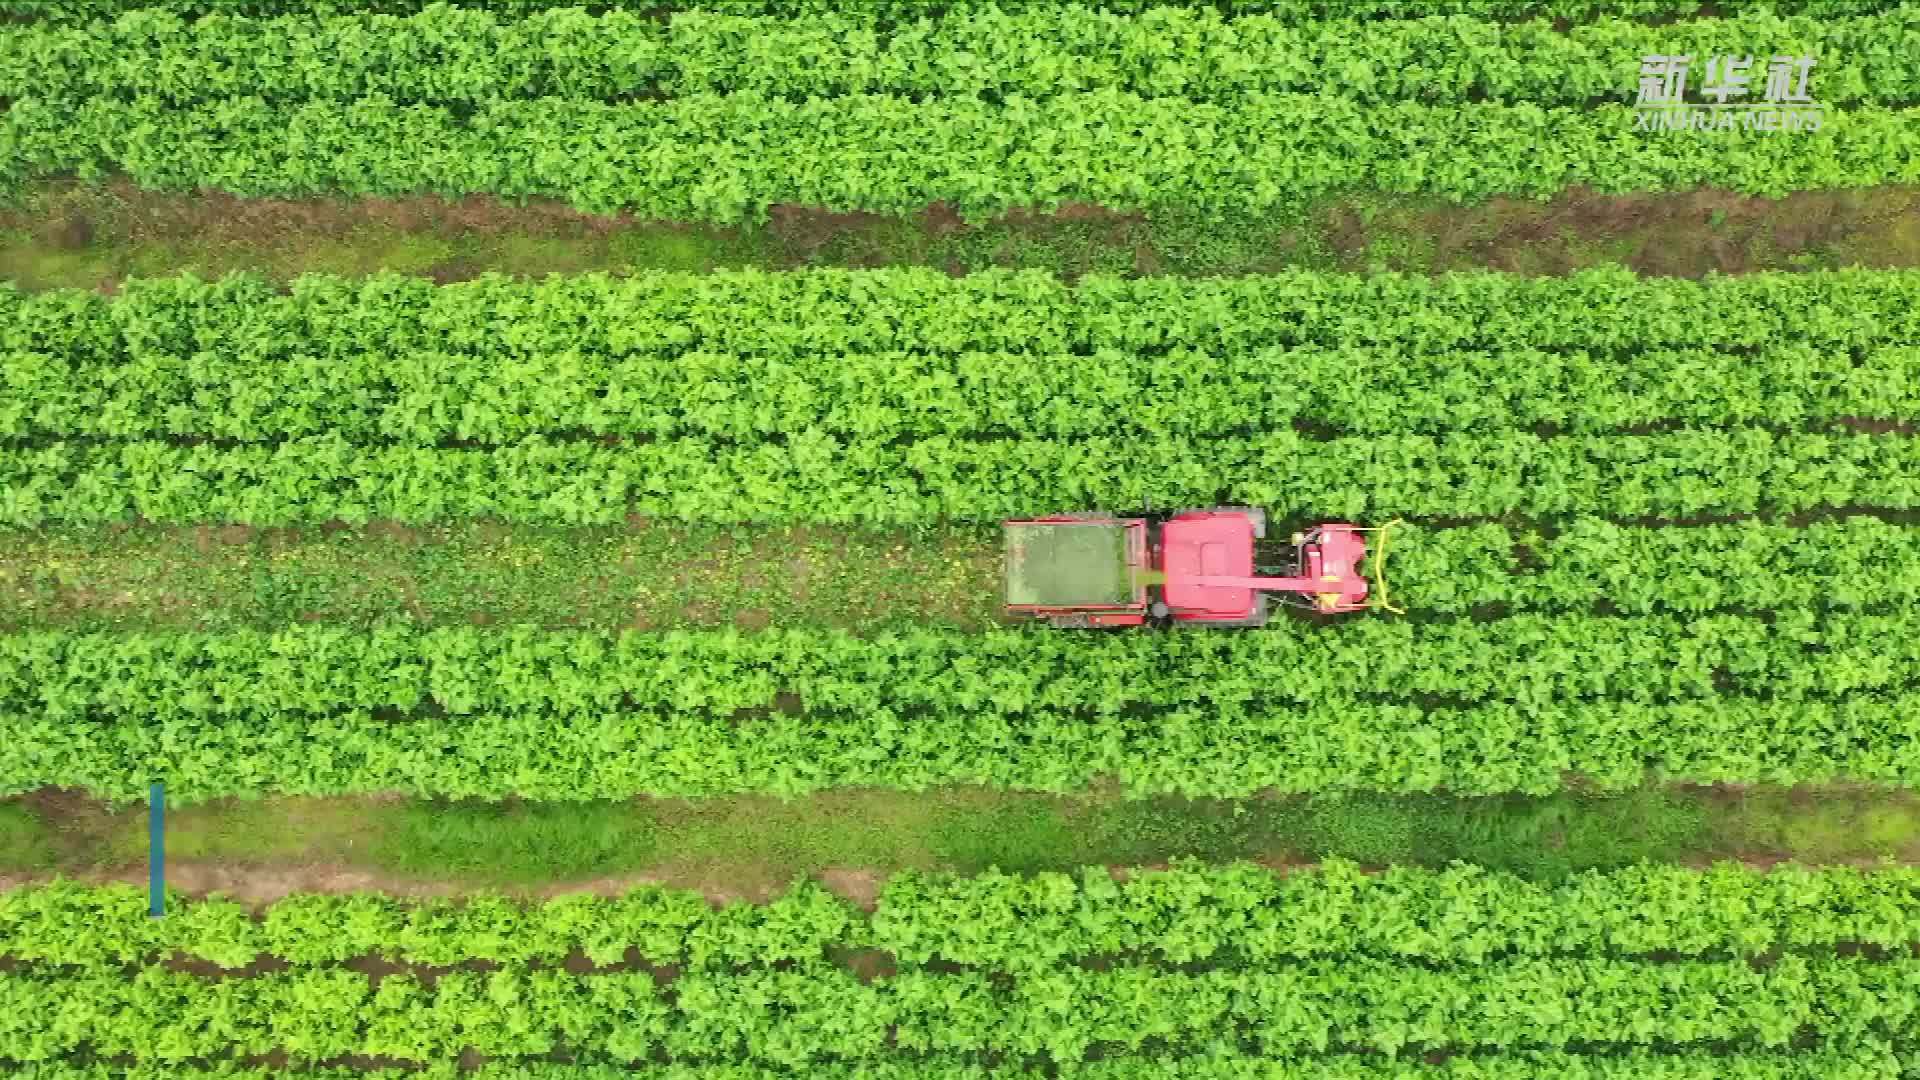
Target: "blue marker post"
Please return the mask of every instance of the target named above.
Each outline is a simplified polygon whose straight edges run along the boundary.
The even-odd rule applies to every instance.
[[[150,786],[150,917],[157,918],[164,916],[164,784],[155,783]]]

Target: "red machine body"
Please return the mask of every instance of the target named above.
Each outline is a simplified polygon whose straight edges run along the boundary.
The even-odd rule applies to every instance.
[[[1268,621],[1270,599],[1324,613],[1353,612],[1368,607],[1370,584],[1359,568],[1368,551],[1363,529],[1352,524],[1326,523],[1293,536],[1291,568],[1284,574],[1256,573],[1257,547],[1265,532],[1265,512],[1242,506],[1183,511],[1161,520],[1097,514],[1077,514],[1006,522],[1008,613],[1046,619],[1054,626],[1087,628],[1140,625],[1155,617],[1176,623],[1222,626],[1259,626]]]
[[[1358,570],[1366,551],[1365,541],[1354,525],[1322,524],[1295,538],[1295,572],[1286,576],[1263,576],[1254,574],[1255,522],[1243,512],[1214,510],[1183,513],[1162,524],[1158,554],[1163,573],[1163,601],[1174,621],[1238,624],[1250,619],[1265,622],[1264,600],[1269,592],[1302,598],[1303,604],[1326,614],[1364,610],[1370,586]]]

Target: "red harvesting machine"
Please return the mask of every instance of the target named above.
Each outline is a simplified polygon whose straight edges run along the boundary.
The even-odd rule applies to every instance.
[[[1265,511],[1241,506],[1183,511],[1160,520],[1100,514],[1067,514],[1005,522],[1006,608],[1010,615],[1044,619],[1055,628],[1131,627],[1162,619],[1181,624],[1230,627],[1261,626],[1269,620],[1269,598],[1322,613],[1351,612],[1385,604],[1384,591],[1370,604],[1370,583],[1359,568],[1368,553],[1364,533],[1378,531],[1340,523],[1322,524],[1292,536],[1292,565],[1284,575],[1262,576],[1255,571],[1256,548],[1265,535]]]

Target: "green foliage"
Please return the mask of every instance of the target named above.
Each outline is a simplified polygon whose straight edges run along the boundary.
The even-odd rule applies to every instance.
[[[1837,610],[1908,609],[1920,601],[1920,530],[1858,515],[1796,527],[1749,521],[1726,525],[1644,528],[1579,517],[1551,534],[1487,524],[1448,529],[1405,527],[1390,535],[1386,560],[1391,596],[1396,605],[1421,613],[1462,613],[1499,604],[1515,611],[1589,611],[1601,604],[1625,614],[1699,614],[1719,610],[1769,611],[1798,608]]]
[[[969,877],[907,871],[888,880],[871,921],[873,940],[903,965],[952,964],[1018,973],[1099,957],[1122,957],[1140,963],[1264,967],[1300,960],[1367,957],[1443,965],[1486,963],[1519,956],[1587,955],[1698,958],[1826,948],[1848,941],[1898,948],[1913,936],[1920,899],[1915,871],[1905,868],[1870,871],[1781,869],[1763,874],[1726,863],[1709,872],[1655,864],[1578,874],[1548,885],[1463,864],[1436,870],[1397,867],[1371,875],[1342,859],[1279,875],[1256,866],[1180,867],[1114,880],[1103,870],[1024,877],[991,873]]]
[[[11,391],[0,424],[5,437],[200,438],[254,442],[332,434],[351,441],[507,443],[536,436],[600,435],[767,440],[789,433],[818,432],[844,439],[931,437],[1208,436],[1309,424],[1347,434],[1398,434],[1552,429],[1595,434],[1665,424],[1799,426],[1920,414],[1920,348],[1795,344],[1753,352],[1709,349],[1414,351],[1396,346],[1272,347],[1214,353],[1186,349],[1096,350],[1091,355],[1002,352],[840,354],[793,359],[692,350],[672,355],[584,356],[578,348],[499,361],[485,354],[519,352],[500,343],[464,356],[435,351],[342,358],[292,350],[307,343],[255,332],[229,352],[199,351],[186,358],[163,343],[132,340],[111,359],[63,362],[36,348],[0,354],[0,383]]]
[[[835,0],[521,0],[0,0],[0,11],[27,20],[50,23],[89,22],[121,15],[129,9],[168,13],[181,17],[371,14],[408,15],[424,11],[486,10],[518,18],[557,9],[580,9],[588,13],[637,12],[659,15],[695,10],[731,15],[793,19],[843,12],[847,6]],[[1811,13],[1835,16],[1872,13],[1885,9],[1885,0],[1726,0],[1710,4],[1704,0],[1424,0],[1420,12],[1513,20],[1539,18],[1583,22],[1621,16],[1659,21],[1721,16]],[[1232,15],[1269,14],[1297,23],[1320,23],[1334,13],[1353,19],[1397,18],[1408,14],[1405,0],[1343,0],[1337,7],[1323,0],[1102,0],[1093,7],[1111,13],[1178,12],[1187,9],[1215,10]],[[870,0],[861,7],[875,24],[885,27],[935,14],[953,13],[963,16],[1048,9],[1056,0],[885,0]]]
[[[1281,519],[1473,518],[1580,514],[1663,518],[1858,508],[1920,508],[1920,441],[1893,435],[1780,434],[1740,429],[1683,431],[1654,435],[1544,437],[1530,433],[1317,439],[1291,432],[1222,438],[1089,438],[973,441],[937,436],[905,444],[796,432],[783,439],[748,444],[689,438],[622,445],[534,438],[490,449],[357,446],[335,436],[311,436],[271,445],[58,442],[0,449],[0,524],[18,526],[146,521],[165,524],[222,523],[268,526],[387,520],[413,524],[472,518],[550,525],[619,524],[633,515],[700,523],[821,524],[878,527],[992,521],[1072,508],[1244,504],[1264,507]]]
[[[0,434],[18,439],[191,437],[241,443],[325,438],[425,446],[604,436],[776,441],[1210,436],[1285,429],[1294,423],[1353,435],[1552,430],[1593,434],[1668,425],[1768,425],[1786,429],[1920,413],[1920,351],[1907,345],[1920,276],[1897,271],[1677,281],[1592,271],[1551,283],[1491,274],[1376,279],[1306,272],[1237,280],[1131,282],[1093,276],[1070,288],[1040,273],[987,273],[956,282],[920,271],[585,276],[528,283],[494,277],[446,287],[388,274],[361,281],[312,275],[283,292],[256,278],[142,280],[112,298],[70,291],[0,294]]]
[[[1421,15],[1458,15],[1516,21],[1532,18],[1584,23],[1621,16],[1661,23],[1698,18],[1809,13],[1832,17],[1880,12],[1888,6],[1885,0],[1730,0],[1710,4],[1700,0],[1428,0],[1417,6]],[[1335,6],[1322,0],[1100,0],[1090,6],[1113,13],[1157,13],[1172,9],[1210,9],[1237,16],[1268,14],[1297,23],[1321,23],[1333,16],[1360,21],[1399,20],[1409,16],[1409,6],[1400,0],[1348,0]],[[832,0],[709,0],[698,4],[667,3],[651,9],[674,11],[695,8],[738,14],[798,16],[841,10]],[[1021,11],[1048,7],[1053,0],[947,0],[938,7],[948,13],[973,14],[982,10]],[[884,25],[927,12],[927,0],[877,0],[869,7]],[[292,0],[158,0],[164,6],[237,5],[253,9],[281,9]],[[522,10],[553,7],[551,0],[501,0]],[[589,7],[626,8],[645,0],[592,0]],[[92,6],[104,0],[55,0],[56,5]],[[372,0],[376,5],[422,3],[428,0]],[[319,0],[323,6],[338,0]]]
[[[1522,1051],[1451,1056],[1441,1061],[1358,1055],[1274,1059],[1214,1054],[1175,1058],[1120,1057],[1077,1065],[1075,1075],[1094,1080],[1483,1080],[1535,1080],[1543,1075],[1576,1080],[1877,1080],[1914,1075],[1888,1045],[1868,1042],[1839,1049],[1780,1052],[1652,1052],[1627,1050],[1603,1055],[1566,1052]],[[809,1064],[803,1075],[818,1080],[992,1080],[1003,1076],[1041,1080],[1056,1074],[1049,1068],[1015,1069],[1003,1064],[990,1066],[959,1059],[928,1057],[909,1062],[865,1062],[857,1065]],[[90,1065],[34,1063],[16,1068],[21,1080],[283,1080],[287,1071],[226,1066],[204,1068],[141,1064]],[[534,1061],[509,1064],[490,1063],[448,1074],[480,1080],[627,1080],[634,1074],[630,1066],[565,1064]],[[797,1072],[783,1067],[732,1064],[728,1065],[651,1065],[646,1074],[658,1080],[793,1080]],[[362,1080],[367,1074],[353,1068],[301,1069],[298,1075],[316,1080]]]
[[[792,629],[747,635],[728,630],[639,634],[385,625],[368,632],[305,625],[271,632],[100,634],[34,631],[0,638],[0,706],[37,709],[52,720],[135,713],[153,719],[294,714],[324,716],[341,709],[388,709],[457,715],[524,710],[569,714],[656,710],[730,717],[744,709],[815,715],[953,710],[1016,715],[1062,709],[1116,717],[1139,707],[1205,706],[1243,710],[1348,697],[1530,704],[1593,699],[1656,703],[1763,694],[1775,703],[1825,701],[1863,690],[1906,688],[1920,675],[1917,616],[1783,613],[1776,617],[1712,616],[1697,618],[1520,615],[1492,622],[1365,619],[1244,635],[1067,635],[1028,629],[893,632],[863,638],[836,631]],[[780,695],[798,696],[798,709],[784,707]]]
[[[73,785],[118,798],[136,798],[155,774],[182,800],[242,793],[329,794],[391,790],[446,797],[577,799],[739,793],[793,794],[854,785],[918,790],[954,783],[1068,792],[1113,775],[1133,794],[1240,796],[1260,791],[1555,792],[1573,775],[1604,791],[1662,778],[1704,783],[1912,782],[1920,635],[1913,616],[1781,614],[1774,619],[1522,615],[1487,623],[1366,620],[1262,634],[1074,636],[1043,631],[927,632],[873,636],[794,630],[604,634],[385,626],[368,633],[317,627],[217,634],[18,634],[0,637],[0,708],[12,717],[0,764],[8,791]]]
[[[598,964],[617,964],[634,948],[647,963],[714,971],[819,962],[835,947],[885,949],[904,970],[953,965],[1018,974],[1100,957],[1124,957],[1143,964],[1267,968],[1285,962],[1348,957],[1451,966],[1570,956],[1709,960],[1865,944],[1896,950],[1920,936],[1920,870],[1778,867],[1762,873],[1728,862],[1708,871],[1652,864],[1577,874],[1549,884],[1464,864],[1438,869],[1399,867],[1368,874],[1347,860],[1278,873],[1250,864],[1186,864],[1114,878],[1098,867],[1074,873],[961,875],[907,870],[886,880],[870,916],[814,885],[801,884],[770,903],[709,906],[697,893],[646,886],[617,898],[580,894],[531,903],[482,893],[464,900],[408,901],[369,894],[298,894],[271,904],[260,919],[232,900],[172,898],[168,920],[144,920],[145,890],[131,885],[88,886],[64,881],[0,892],[0,953],[26,964],[110,972],[179,953],[226,967],[244,967],[264,953],[297,966],[331,966],[367,954],[398,963],[442,967],[475,960],[511,966],[557,964],[579,949]]]
[[[558,964],[577,949],[596,965],[621,965],[630,947],[655,964],[717,970],[821,959],[825,949],[854,935],[857,913],[843,901],[814,886],[799,886],[767,906],[738,904],[716,911],[696,893],[645,886],[614,900],[584,894],[565,896],[531,907],[486,893],[455,901],[408,902],[375,894],[297,894],[277,902],[257,921],[245,907],[223,899],[194,901],[172,896],[166,920],[148,920],[144,890],[131,886],[94,887],[58,882],[0,893],[0,947],[6,955],[35,963],[107,971],[175,950],[207,962],[239,969],[264,952],[296,966],[333,966],[363,954],[427,966],[450,966],[477,959],[509,965]]]
[[[693,358],[709,364],[779,361],[792,370],[823,357],[901,355],[955,361],[963,355],[1148,359],[1186,355],[1239,364],[1270,348],[1309,358],[1344,348],[1374,349],[1397,362],[1425,364],[1431,355],[1519,354],[1562,365],[1583,355],[1631,363],[1640,351],[1706,360],[1704,350],[1781,359],[1744,377],[1726,364],[1676,372],[1689,386],[1636,388],[1650,402],[1724,393],[1706,382],[1743,377],[1751,389],[1785,390],[1795,372],[1837,379],[1826,351],[1868,353],[1920,341],[1920,270],[1862,270],[1710,276],[1703,280],[1639,276],[1614,266],[1550,278],[1478,271],[1429,276],[1292,270],[1261,276],[1121,278],[1091,275],[1071,284],[1041,271],[989,270],[956,278],[930,268],[873,270],[655,272],[623,277],[594,273],[526,281],[495,275],[446,285],[395,273],[352,278],[309,273],[284,286],[243,274],[206,282],[190,275],[130,280],[112,296],[74,289],[31,294],[0,286],[0,338],[14,379],[32,379],[31,360],[80,372],[124,367],[160,393],[192,399],[197,371],[242,376],[236,357],[315,386],[304,396],[274,380],[247,380],[230,412],[257,401],[307,408],[342,409],[331,397],[367,386],[366,363],[432,357],[439,366],[414,369],[405,391],[427,407],[442,390],[431,379],[561,394],[560,378],[609,377],[625,362]],[[1906,388],[1873,385],[1789,387],[1800,395],[1889,393],[1888,404],[1905,401]],[[1574,368],[1582,390],[1605,386],[1606,374]],[[138,415],[139,399],[109,397],[98,404]],[[1886,352],[1882,363],[1903,362],[1905,353]],[[312,430],[283,422],[266,430]],[[620,406],[649,407],[638,395]]]
[[[1306,962],[1271,971],[1053,971],[1027,978],[912,972],[868,983],[843,970],[821,966],[681,976],[665,991],[649,972],[572,976],[549,970],[444,973],[430,984],[411,974],[387,975],[376,988],[358,971],[297,970],[224,983],[149,967],[136,974],[0,975],[0,1032],[17,1061],[47,1061],[83,1050],[162,1062],[282,1051],[297,1065],[356,1054],[413,1061],[451,1061],[467,1049],[495,1058],[538,1058],[563,1050],[612,1061],[745,1062],[803,1068],[819,1061],[885,1060],[898,1054],[997,1055],[1074,1064],[1096,1049],[1109,1057],[1158,1049],[1194,1053],[1226,1035],[1262,1057],[1289,1057],[1340,1046],[1398,1056],[1458,1048],[1623,1049],[1705,1048],[1788,1049],[1802,1031],[1841,1046],[1898,1038],[1920,1008],[1911,988],[1920,971],[1916,961],[1786,957],[1762,970],[1740,961],[1651,963],[1591,958],[1520,959],[1442,970],[1352,958]]]
[[[1437,196],[1460,201],[1498,195],[1546,197],[1576,186],[1607,193],[1718,187],[1754,195],[1920,182],[1920,166],[1906,148],[1915,121],[1908,111],[1867,105],[1831,110],[1818,131],[1760,134],[1729,131],[1684,138],[1635,136],[1633,108],[1616,104],[1543,108],[1532,104],[1394,102],[1376,105],[1319,95],[1253,94],[1228,106],[1101,91],[996,103],[978,99],[863,95],[795,101],[752,94],[697,94],[638,105],[546,98],[465,106],[409,105],[384,97],[277,104],[242,96],[184,108],[153,100],[19,98],[0,121],[0,191],[50,176],[124,174],[142,188],[177,191],[213,188],[243,196],[470,194],[558,198],[584,211],[720,224],[767,219],[772,205],[793,204],[837,211],[914,212],[940,201],[972,220],[1019,208],[1044,210],[1088,202],[1119,211],[1177,208],[1212,214],[1262,213],[1330,194],[1358,191]],[[1728,152],[1756,138],[1765,152]]]
[[[1599,1055],[1553,1051],[1508,1051],[1429,1059],[1383,1059],[1378,1055],[1337,1055],[1268,1059],[1211,1053],[1189,1057],[1119,1057],[1075,1066],[1075,1075],[1092,1080],[1469,1080],[1538,1080],[1542,1075],[1575,1080],[1877,1080],[1909,1075],[1889,1044],[1866,1042],[1839,1049],[1750,1053],[1621,1051]],[[855,1065],[809,1065],[801,1071],[763,1065],[650,1065],[646,1075],[659,1080],[794,1080],[799,1074],[820,1080],[992,1080],[1001,1076],[1037,1080],[1054,1076],[1054,1068],[984,1065],[948,1057],[923,1057],[917,1061],[872,1061]],[[16,1069],[23,1080],[282,1080],[288,1071],[244,1067],[193,1068],[176,1065],[77,1065],[37,1063]],[[635,1071],[625,1065],[571,1065],[532,1061],[510,1065],[489,1064],[456,1072],[469,1080],[628,1080]],[[352,1068],[301,1068],[300,1075],[313,1080],[363,1080],[367,1074]]]
[[[1228,16],[1210,7],[1155,7],[1133,15],[1062,5],[929,14],[882,29],[870,8],[793,16],[682,12],[665,21],[644,10],[550,10],[519,16],[443,7],[397,18],[359,14],[189,21],[162,10],[139,10],[86,26],[31,24],[0,29],[0,96],[151,98],[179,105],[248,95],[272,100],[351,99],[379,93],[404,102],[473,103],[541,97],[610,100],[707,93],[756,93],[797,98],[890,93],[926,98],[977,95],[1044,97],[1095,89],[1222,103],[1264,92],[1324,93],[1362,100],[1491,101],[1573,104],[1632,98],[1642,55],[1817,55],[1816,95],[1824,104],[1909,103],[1920,97],[1912,66],[1896,62],[1920,27],[1920,15],[1905,6],[1859,17],[1760,14],[1658,25],[1607,16],[1563,30],[1544,18],[1522,23],[1459,15],[1376,22],[1336,19],[1303,23],[1289,13]]]
[[[805,1067],[819,1060],[887,1063],[893,1056],[1006,1054],[1036,1065],[1078,1063],[1093,1051],[1117,1069],[1130,1054],[1194,1048],[1230,1032],[1247,1052],[1278,1059],[1332,1046],[1410,1056],[1469,1048],[1674,1053],[1785,1050],[1807,1034],[1863,1052],[1901,1034],[1914,1012],[1914,960],[1901,955],[1920,932],[1920,877],[1913,871],[1639,867],[1543,885],[1467,866],[1369,875],[1341,861],[1282,876],[1254,866],[1182,866],[1115,879],[1104,870],[1034,876],[901,874],[887,881],[870,916],[810,885],[763,906],[711,907],[696,894],[644,888],[619,899],[577,895],[529,905],[481,895],[464,903],[300,894],[271,905],[260,919],[227,900],[176,901],[167,920],[144,919],[137,887],[55,884],[0,893],[0,952],[14,962],[0,978],[0,1026],[13,1059],[31,1064],[94,1051],[154,1063],[282,1051],[300,1065],[354,1053],[443,1063],[470,1049],[508,1062],[561,1052],[626,1063],[665,1054],[682,1067],[707,1062]],[[160,969],[173,952],[231,969],[273,955],[292,967],[242,980],[215,980]],[[673,967],[663,987],[649,970],[566,973],[552,966],[578,952],[596,965],[623,965],[631,948],[647,964]],[[899,970],[864,981],[828,959],[858,949],[883,949]],[[339,965],[367,955],[439,969],[429,981],[409,971],[371,979]],[[1857,943],[1888,949],[1884,957],[1833,955]],[[491,971],[445,970],[472,961],[501,966]]]

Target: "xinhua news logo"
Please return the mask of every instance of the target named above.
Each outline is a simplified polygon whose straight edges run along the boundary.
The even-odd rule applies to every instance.
[[[1696,103],[1687,99],[1689,75],[1694,58],[1688,55],[1643,55],[1636,104],[1635,131],[1736,131],[1783,132],[1818,131],[1822,121],[1822,107],[1813,100],[1809,89],[1810,73],[1816,62],[1813,56],[1773,56],[1767,61],[1761,101],[1752,101],[1754,57],[1715,56],[1707,59]]]

